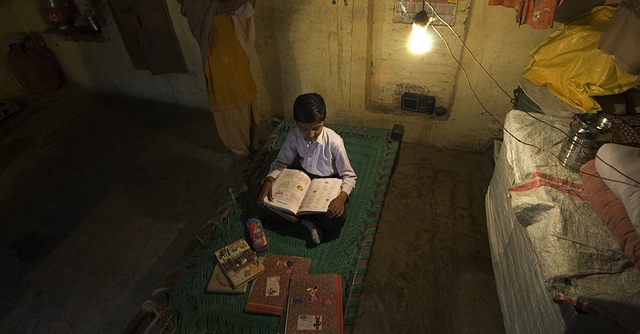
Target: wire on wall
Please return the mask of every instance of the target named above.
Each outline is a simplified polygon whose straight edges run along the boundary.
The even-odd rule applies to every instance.
[[[468,75],[464,67],[458,58],[454,54],[451,49],[449,44],[436,27],[432,26],[434,30],[444,43],[449,53],[459,66],[462,72],[466,82],[474,97],[486,113],[497,122],[504,131],[517,141],[525,145],[533,147],[557,158],[556,154],[548,150],[524,141],[517,137],[506,128],[501,120],[500,120],[486,108],[471,85]],[[445,24],[451,31],[473,60],[506,96],[513,102],[512,96],[508,93],[501,86],[482,65],[476,58],[459,36],[451,26],[446,21],[442,20],[438,14],[428,1],[424,1],[431,9],[433,14]],[[605,180],[624,184],[636,187],[640,187],[640,182],[623,173],[601,158],[596,155],[596,158],[612,168],[626,178],[635,182],[635,184],[607,178],[580,171],[580,173],[599,178]],[[537,121],[542,123],[559,131],[564,134],[568,138],[572,136],[564,130],[559,128],[554,125],[544,121],[527,111],[522,111]]]

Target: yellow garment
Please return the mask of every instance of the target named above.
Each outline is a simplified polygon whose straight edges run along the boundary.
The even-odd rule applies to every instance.
[[[636,76],[631,75],[624,72],[614,64],[613,56],[605,54],[598,48],[599,39],[605,26],[616,8],[605,6],[599,6],[565,24],[529,53],[533,58],[524,73],[524,77],[541,86],[547,86],[550,92],[563,101],[576,108],[589,112],[595,112],[601,109],[600,105],[590,96],[601,96],[621,93],[633,87]]]
[[[255,134],[253,130],[258,128],[258,112],[255,101],[257,89],[251,72],[249,60],[237,38],[232,18],[229,14],[215,15],[209,52],[204,68],[207,86],[207,90],[210,107],[213,112],[220,137],[227,148],[237,154],[248,155],[251,149],[259,148],[255,145]]]
[[[256,101],[254,98],[249,105],[238,108],[234,110],[213,113],[219,136],[227,148],[234,153],[246,156],[250,155],[250,150],[259,149],[258,134],[259,131],[257,119],[257,114]]]

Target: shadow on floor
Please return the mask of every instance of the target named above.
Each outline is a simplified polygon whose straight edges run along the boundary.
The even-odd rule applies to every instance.
[[[213,117],[208,111],[124,98],[95,96],[69,88],[55,102],[35,103],[0,122],[0,224],[1,230],[0,327],[10,332],[117,333],[123,331],[210,218],[240,175],[217,136]],[[484,196],[492,171],[483,155],[437,149],[404,143],[402,147],[383,211],[361,300],[354,333],[504,333],[501,314],[494,284],[484,214]],[[270,126],[265,121],[263,135],[268,136]]]

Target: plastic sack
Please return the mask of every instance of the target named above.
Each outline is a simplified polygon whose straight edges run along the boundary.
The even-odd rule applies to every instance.
[[[598,49],[598,42],[604,28],[615,11],[615,7],[607,6],[597,6],[566,23],[530,52],[532,59],[524,72],[524,77],[541,86],[546,86],[553,94],[564,102],[574,107],[587,112],[595,112],[603,109],[591,96],[602,96],[622,93],[635,85],[636,76],[624,72],[615,65],[613,56],[604,53]]]

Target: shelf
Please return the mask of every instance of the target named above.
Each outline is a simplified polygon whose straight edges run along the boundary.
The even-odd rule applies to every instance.
[[[62,29],[54,28],[50,28],[42,33],[50,37],[55,40],[70,41],[75,41],[94,42],[103,43],[107,41],[106,37],[102,31],[93,31],[90,27],[86,26],[74,26]]]

